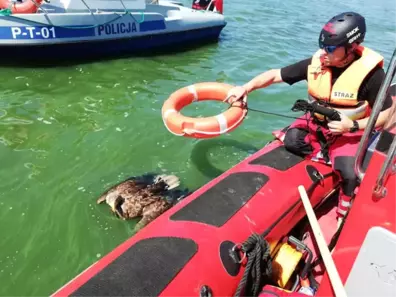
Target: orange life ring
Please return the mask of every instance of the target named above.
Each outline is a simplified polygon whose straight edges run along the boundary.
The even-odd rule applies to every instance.
[[[164,124],[169,131],[175,135],[196,138],[212,138],[231,131],[238,127],[241,124],[247,113],[246,105],[242,102],[235,102],[224,112],[216,116],[200,118],[195,118],[187,117],[181,114],[180,110],[186,106],[194,102],[208,100],[224,101],[228,96],[229,91],[234,87],[226,83],[208,82],[204,82],[191,85],[180,89],[173,93],[165,102],[162,108],[162,116]]]
[[[36,13],[38,9],[38,8],[35,3],[31,0],[25,0],[24,2],[20,2],[10,3],[12,1],[8,0],[0,0],[0,9],[7,9],[9,8],[13,14],[23,14]],[[39,7],[41,4],[42,0],[34,0],[37,4]]]

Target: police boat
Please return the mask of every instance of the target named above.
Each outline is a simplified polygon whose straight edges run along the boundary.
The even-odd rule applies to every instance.
[[[218,1],[215,9],[204,9],[200,10],[186,7],[176,1],[152,0],[118,0],[114,1],[94,0],[0,0],[0,53],[7,61],[18,59],[32,60],[53,58],[60,60],[67,58],[80,58],[95,57],[105,55],[114,55],[137,53],[146,53],[151,50],[162,50],[166,48],[177,48],[217,41],[222,30],[227,25],[222,12],[222,1]]]

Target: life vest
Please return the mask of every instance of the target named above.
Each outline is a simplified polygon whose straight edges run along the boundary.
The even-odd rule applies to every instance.
[[[321,66],[320,56],[323,50],[319,50],[313,55],[311,63],[308,68],[307,78],[308,84],[308,94],[311,102],[318,101],[327,105],[346,115],[353,120],[361,119],[368,116],[370,111],[369,105],[367,101],[358,101],[358,92],[361,85],[368,74],[378,65],[383,68],[384,59],[381,55],[366,47],[358,46],[356,52],[360,57],[347,68],[332,85],[332,73],[330,68]],[[319,119],[323,119],[323,117],[316,115]]]

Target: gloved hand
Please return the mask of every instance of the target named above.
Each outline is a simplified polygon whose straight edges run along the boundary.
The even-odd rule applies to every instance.
[[[328,123],[328,127],[331,132],[335,135],[339,135],[344,133],[348,133],[349,131],[353,126],[353,121],[346,116],[344,114],[340,113],[341,120],[339,121],[329,121]]]

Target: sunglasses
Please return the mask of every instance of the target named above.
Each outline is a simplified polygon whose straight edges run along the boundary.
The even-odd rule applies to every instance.
[[[337,46],[324,46],[323,48],[326,52],[331,54],[332,53],[339,47]]]

